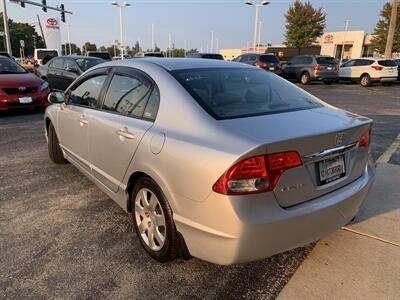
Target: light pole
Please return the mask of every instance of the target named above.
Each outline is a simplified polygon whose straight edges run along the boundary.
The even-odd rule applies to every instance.
[[[345,29],[344,38],[342,42],[342,50],[340,56],[340,60],[339,65],[342,65],[342,62],[345,50],[345,46],[347,37],[348,28],[350,20],[345,20]]]
[[[251,5],[256,7],[256,12],[254,28],[253,45],[253,51],[256,51],[256,46],[258,29],[259,17],[259,8],[270,4],[270,2],[266,0],[264,0],[259,3],[255,3],[254,0],[250,0],[252,1],[246,1],[245,4],[247,5]]]
[[[210,52],[213,53],[213,49],[214,39],[214,32],[215,31],[211,30],[211,41]]]
[[[120,18],[120,35],[121,53],[121,59],[124,59],[124,38],[123,40],[124,31],[123,16],[122,9],[132,5],[125,1],[122,3],[118,3],[117,1],[113,1],[111,4],[119,8]]]
[[[5,36],[4,37],[6,42],[7,50],[8,54],[12,56],[12,50],[10,38],[10,33],[9,29],[7,13],[6,4],[6,0],[0,0],[2,3],[3,16],[4,26],[4,32]]]

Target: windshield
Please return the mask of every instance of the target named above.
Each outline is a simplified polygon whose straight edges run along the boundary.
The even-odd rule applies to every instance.
[[[20,74],[27,73],[27,71],[15,62],[10,59],[6,58],[0,57],[0,74]]]
[[[87,54],[89,55],[87,56],[100,58],[102,59],[105,60],[110,60],[112,59],[110,54],[107,52],[91,52]]]
[[[336,58],[330,57],[318,57],[316,58],[317,64],[323,65],[326,64],[335,64],[338,62],[334,59]]]
[[[37,51],[37,59],[42,59],[48,56],[53,57],[57,57],[58,55],[57,51],[53,50],[39,50],[41,51]]]
[[[74,61],[78,64],[79,67],[82,71],[86,71],[92,67],[93,67],[106,61],[102,60],[104,59],[94,58],[79,58]]]
[[[270,63],[280,63],[279,59],[276,56],[272,55],[262,55],[260,56],[260,60],[261,62]]]
[[[215,68],[211,69],[176,70],[171,73],[202,107],[211,115],[217,119],[222,119],[237,118],[268,114],[314,108],[322,106],[321,102],[311,95],[283,79],[271,73],[259,69],[229,68]]]

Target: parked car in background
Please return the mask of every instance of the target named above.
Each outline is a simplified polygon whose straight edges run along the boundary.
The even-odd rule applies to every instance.
[[[165,55],[161,52],[140,52],[136,53],[134,57],[138,58],[139,57],[158,57],[163,58],[164,56]]]
[[[53,58],[59,56],[59,51],[56,49],[44,49],[36,48],[34,52],[34,64],[37,65],[43,65]]]
[[[48,82],[51,89],[54,90],[64,91],[78,76],[92,67],[99,64],[105,62],[104,60],[96,57],[80,56],[60,56],[62,57],[57,57],[49,61],[46,65],[38,67],[37,71],[37,75]]]
[[[188,53],[186,57],[189,58],[196,58],[209,59],[220,60],[224,60],[223,56],[221,54],[215,53]]]
[[[247,64],[252,65],[265,70],[270,71],[279,75],[281,75],[282,71],[282,65],[278,57],[272,54],[263,54],[251,53],[247,53],[239,56],[233,60],[233,61]]]
[[[396,59],[393,61],[397,64],[398,68],[398,79],[400,82],[400,59]]]
[[[350,81],[359,82],[362,86],[366,87],[370,86],[374,82],[380,82],[384,85],[391,85],[393,81],[396,81],[398,77],[398,65],[392,60],[376,58],[360,58],[358,59],[353,59],[348,61],[341,66],[339,72],[339,78],[342,80],[346,80]]]
[[[190,255],[218,264],[231,264],[258,260],[315,241],[345,225],[356,215],[373,182],[375,170],[371,157],[370,144],[372,120],[334,108],[276,75],[248,65],[208,59],[165,59],[149,58],[111,62],[94,67],[75,81],[65,93],[55,92],[48,97],[53,104],[45,112],[45,127],[50,159],[55,163],[71,162],[126,211],[130,212],[137,237],[146,251],[158,261],[165,262],[180,256],[186,257]]]
[[[0,56],[7,57],[11,59],[15,59],[11,56],[10,56],[8,52],[0,51]]]
[[[29,108],[46,107],[48,103],[47,97],[50,92],[47,82],[28,72],[16,62],[7,57],[0,56],[0,111],[22,108]]]
[[[112,57],[109,52],[105,51],[88,51],[87,54],[87,56],[92,57],[94,57],[102,59],[105,61],[111,61],[112,59]]]
[[[337,80],[338,76],[338,62],[335,58],[327,56],[307,55],[303,55],[292,58],[287,64],[283,66],[282,75],[285,78],[291,80],[297,80],[306,85],[314,81],[322,81],[326,84],[331,84]]]

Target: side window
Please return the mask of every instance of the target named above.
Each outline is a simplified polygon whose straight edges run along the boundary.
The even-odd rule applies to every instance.
[[[238,56],[237,58],[233,59],[233,61],[238,62],[242,62],[243,60],[243,56]]]
[[[103,105],[103,109],[108,111],[117,112],[123,115],[137,117],[142,117],[145,108],[151,92],[151,88],[143,83],[142,81],[134,77],[118,74],[113,76],[112,80],[110,85]]]
[[[296,56],[298,57],[294,57],[291,61],[291,64],[294,65],[299,64],[301,60],[301,57],[300,56]]]
[[[143,116],[144,118],[149,119],[154,121],[156,118],[159,106],[160,100],[160,98],[159,93],[157,88],[153,88],[153,90],[151,94],[145,109]]]
[[[69,98],[69,104],[74,104],[82,106],[86,106],[91,108],[95,108],[99,99],[100,92],[107,77],[107,75],[99,75],[86,80],[77,87],[72,90]]]
[[[63,69],[64,61],[63,59],[55,59],[51,62],[50,67],[58,69]]]
[[[257,59],[258,58],[254,55],[250,55],[248,58],[248,61],[251,62],[255,62]]]
[[[356,61],[355,60],[351,60],[347,62],[342,66],[345,67],[350,67],[354,66],[354,65]]]
[[[63,69],[68,71],[69,70],[78,69],[78,68],[75,62],[71,60],[67,59],[65,60],[64,61],[64,65]]]
[[[313,62],[313,58],[311,57],[306,56],[305,55],[303,64],[312,64]]]

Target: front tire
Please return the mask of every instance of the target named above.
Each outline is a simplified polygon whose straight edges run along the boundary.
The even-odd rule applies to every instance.
[[[301,76],[300,80],[303,85],[307,85],[311,82],[311,78],[309,73],[308,72],[304,72]]]
[[[372,82],[371,77],[367,74],[365,74],[360,77],[360,82],[361,86],[366,87],[367,87],[371,86]]]
[[[61,148],[59,144],[58,138],[56,134],[55,129],[52,123],[50,123],[48,129],[48,148],[49,156],[52,161],[53,162],[57,164],[65,164],[68,162],[64,157]]]
[[[160,262],[167,262],[177,257],[179,250],[179,236],[174,224],[172,211],[159,186],[149,177],[141,177],[136,183],[131,194],[131,201],[133,209],[133,220],[136,233],[143,247],[151,257]]]

